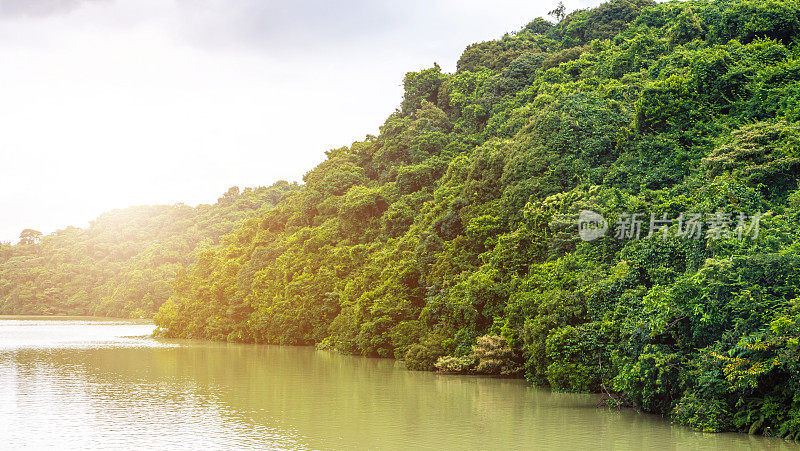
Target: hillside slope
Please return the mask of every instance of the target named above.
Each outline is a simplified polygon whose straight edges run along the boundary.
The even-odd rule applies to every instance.
[[[194,260],[194,248],[219,245],[221,238],[238,228],[246,219],[263,214],[279,202],[284,193],[299,187],[282,182],[268,188],[246,189],[241,193],[236,187],[230,189],[216,204],[191,207],[185,205],[132,207],[102,214],[85,229],[71,227],[43,237],[29,230],[23,243],[16,245],[0,245],[0,314],[46,314],[150,317],[172,293],[172,285],[178,272]]]
[[[404,358],[408,368],[498,374],[524,374],[532,382],[570,391],[605,391],[611,398],[707,431],[740,430],[798,438],[800,431],[800,304],[800,245],[799,136],[800,92],[800,4],[795,1],[703,1],[656,3],[645,0],[615,0],[594,9],[573,12],[554,25],[540,18],[499,40],[469,45],[452,75],[435,67],[405,75],[403,105],[385,121],[379,135],[327,153],[328,159],[305,176],[305,188],[234,233],[227,247],[208,251],[178,279],[174,294],[155,317],[163,335],[288,344],[315,344],[349,353]],[[579,233],[577,224],[583,210],[589,227]]]

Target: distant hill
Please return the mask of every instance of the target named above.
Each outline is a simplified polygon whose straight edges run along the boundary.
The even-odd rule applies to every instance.
[[[172,283],[180,270],[194,261],[195,249],[218,245],[223,236],[238,228],[249,218],[263,214],[280,201],[282,197],[299,187],[282,182],[268,188],[246,189],[231,188],[216,204],[191,207],[185,205],[132,207],[103,214],[84,229],[71,227],[43,237],[35,231],[16,246],[0,245],[0,314],[41,314],[151,317],[172,293]]]

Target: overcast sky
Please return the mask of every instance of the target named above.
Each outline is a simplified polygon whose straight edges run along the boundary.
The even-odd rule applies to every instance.
[[[325,150],[348,145],[371,134],[400,103],[404,72],[430,67],[435,61],[451,72],[466,44],[500,37],[552,9],[558,1],[516,0],[483,2],[467,0],[372,1],[172,0],[0,0],[0,241],[16,242],[22,228],[33,228],[46,233],[72,225],[82,227],[105,210],[143,204],[212,203],[230,186],[264,186],[281,179],[300,182],[302,175],[322,160]],[[568,10],[601,2],[573,0],[565,2]]]

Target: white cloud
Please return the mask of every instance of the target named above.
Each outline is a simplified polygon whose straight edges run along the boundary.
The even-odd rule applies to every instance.
[[[45,1],[31,2],[0,0],[0,233],[1,241],[15,241],[20,230],[29,227],[48,232],[71,225],[82,226],[105,210],[141,204],[213,202],[228,186],[268,185],[279,179],[297,180],[322,159],[324,150],[349,144],[373,132],[400,102],[402,74],[438,63],[452,71],[459,54],[468,43],[494,38],[518,28],[553,6],[526,1],[491,2],[443,0],[436,2],[263,2],[131,0]]]

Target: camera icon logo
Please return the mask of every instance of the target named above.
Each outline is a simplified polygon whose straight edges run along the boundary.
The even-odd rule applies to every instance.
[[[590,210],[582,210],[579,215],[578,222],[578,230],[581,240],[586,241],[592,241],[604,236],[608,230],[609,226],[608,222],[600,214]]]

